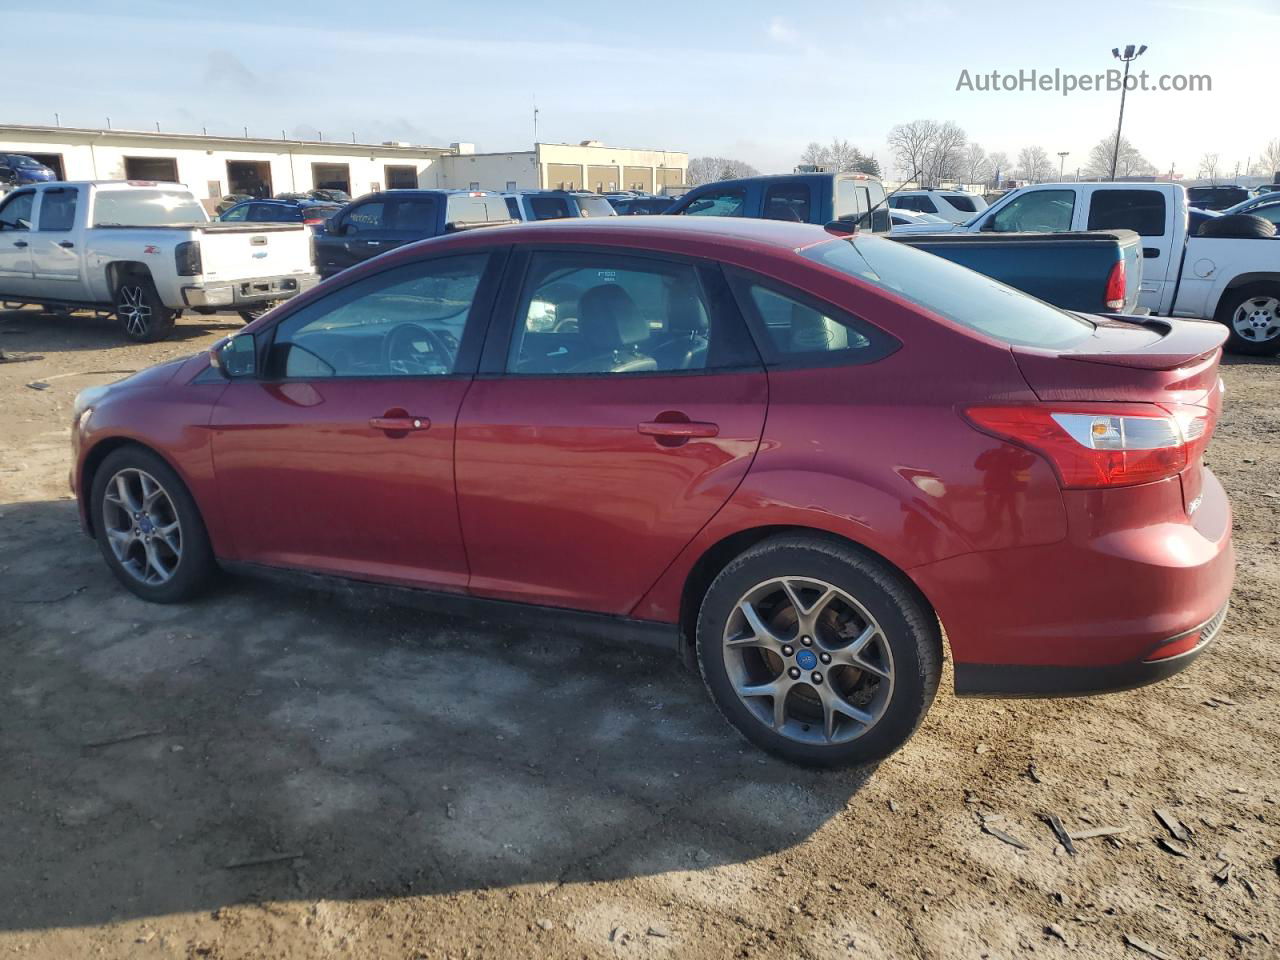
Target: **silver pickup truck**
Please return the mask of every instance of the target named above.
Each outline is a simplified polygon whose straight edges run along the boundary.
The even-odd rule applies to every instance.
[[[10,306],[34,304],[55,312],[82,308],[115,315],[126,338],[141,342],[165,339],[182,311],[209,313],[227,309],[249,315],[276,301],[289,298],[316,284],[310,231],[303,224],[211,222],[194,194],[180,185],[133,181],[129,182],[51,182],[17,189],[0,199],[0,301]]]

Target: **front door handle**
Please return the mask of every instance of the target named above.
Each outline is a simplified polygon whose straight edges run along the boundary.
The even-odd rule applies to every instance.
[[[69,241],[62,241],[58,243],[59,247],[67,249],[74,249],[74,243]]]
[[[716,423],[682,420],[648,421],[639,423],[637,429],[639,433],[660,438],[685,440],[693,438],[713,438],[719,435],[719,427]]]
[[[372,428],[389,432],[397,432],[406,433],[410,431],[427,430],[430,426],[429,418],[404,415],[385,415],[378,417],[371,417],[368,422]]]
[[[28,246],[28,242],[19,240],[14,242],[13,246],[17,248],[25,248]]]

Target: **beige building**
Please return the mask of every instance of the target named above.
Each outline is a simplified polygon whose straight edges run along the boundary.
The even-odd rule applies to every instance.
[[[687,169],[686,152],[611,148],[589,140],[577,145],[536,143],[531,151],[477,154],[471,144],[455,143],[446,148],[391,142],[378,144],[207,136],[169,133],[36,126],[0,125],[0,153],[28,154],[70,180],[153,180],[184,183],[212,209],[222,196],[233,193],[266,196],[325,187],[341,189],[354,196],[389,188],[528,189],[548,188],[585,189],[601,192],[629,189],[653,192],[683,183]]]

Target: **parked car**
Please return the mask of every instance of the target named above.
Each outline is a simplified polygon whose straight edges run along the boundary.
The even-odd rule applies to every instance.
[[[958,190],[932,189],[897,191],[889,197],[889,205],[894,209],[934,215],[953,223],[964,223],[987,207],[987,202],[982,196]]]
[[[511,222],[511,217],[501,195],[485,191],[394,189],[361,197],[330,218],[324,230],[315,235],[315,263],[322,278],[330,277],[343,270],[404,244],[456,231]]]
[[[605,197],[593,193],[556,190],[525,190],[501,194],[511,220],[529,221],[584,217],[604,217],[618,215],[611,204]]]
[[[336,188],[315,188],[308,193],[309,197],[320,201],[345,204],[351,201],[351,196],[344,190]]]
[[[703,184],[689,190],[665,215],[686,216],[745,217],[820,224],[840,220],[860,223],[864,229],[878,233],[890,232],[889,210],[882,202],[885,198],[884,186],[876,179],[860,174],[803,173],[797,174],[758,176]],[[877,210],[872,223],[864,223],[873,208]]]
[[[1228,349],[1250,354],[1273,354],[1280,350],[1280,243],[1274,242],[1274,226],[1262,218],[1246,215],[1207,219],[1197,236],[1189,231],[1188,193],[1181,185],[1167,182],[1085,182],[1035,185],[1016,190],[959,229],[969,233],[1029,230],[1045,232],[1129,229],[1143,237],[1143,272],[1139,305],[1155,315],[1214,319],[1229,327]]]
[[[1249,198],[1250,194],[1247,189],[1233,185],[1213,185],[1187,188],[1187,200],[1190,205],[1197,208],[1209,210],[1224,210]]]
[[[237,204],[250,200],[255,199],[252,195],[241,193],[230,193],[223,196],[215,207],[215,213],[220,216],[224,212]]]
[[[950,229],[951,222],[934,214],[919,213],[898,209],[890,209],[891,235],[906,235],[914,233],[925,233],[936,234]]]
[[[1142,239],[1130,230],[1054,234],[1018,233],[1006,234],[976,234],[959,233],[892,235],[894,240],[977,271],[1063,309],[1092,313],[1132,313],[1137,309],[1142,275]]]
[[[1272,191],[1246,200],[1222,211],[1222,215],[1242,215],[1246,214],[1261,217],[1280,227],[1280,191]]]
[[[1233,577],[1230,503],[1202,458],[1221,411],[1220,326],[1166,319],[1089,320],[1050,306],[941,259],[864,232],[845,239],[803,223],[604,218],[471,231],[406,247],[311,291],[202,353],[79,394],[72,412],[73,485],[83,522],[118,581],[143,600],[180,603],[200,591],[219,566],[379,592],[375,595],[570,633],[669,643],[697,665],[719,710],[751,742],[796,763],[835,766],[873,761],[901,747],[927,712],[942,674],[944,627],[958,693],[997,696],[1078,694],[1145,684],[1179,672],[1210,646],[1224,619]],[[547,311],[577,318],[573,328],[545,329]]]
[[[0,154],[0,179],[4,179],[13,186],[55,181],[59,178],[57,173],[51,168],[26,155],[16,154]]]
[[[664,213],[671,209],[675,202],[673,198],[641,194],[641,195],[611,197],[607,198],[619,215],[656,215]]]
[[[253,200],[240,203],[221,214],[219,220],[225,222],[281,222],[304,223],[315,230],[321,228],[329,218],[342,209],[342,205],[306,199],[287,200],[278,198],[271,200]]]
[[[287,299],[315,284],[308,231],[300,224],[256,224],[210,223],[202,205],[189,190],[176,184],[109,182],[59,182],[19,188],[0,202],[0,301],[43,306],[47,310],[87,309],[114,313],[127,339],[150,342],[165,338],[184,309],[208,314],[222,309],[247,310],[261,303]]]

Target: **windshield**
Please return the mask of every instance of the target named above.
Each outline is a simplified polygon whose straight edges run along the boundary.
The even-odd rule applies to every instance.
[[[19,168],[42,168],[43,165],[29,157],[16,155],[11,157],[11,166]]]
[[[162,189],[122,189],[118,190],[101,190],[96,192],[93,226],[170,226],[205,223],[209,219],[203,207],[190,192],[182,190]]]
[[[615,216],[617,212],[609,201],[602,197],[582,197],[578,200],[581,217],[602,217]]]
[[[1222,211],[1222,214],[1227,215],[1248,212],[1248,208],[1253,208],[1269,202],[1273,202],[1280,199],[1280,192],[1267,193],[1244,200]]]
[[[1059,349],[1090,337],[1094,329],[1091,323],[974,271],[894,241],[870,236],[860,236],[846,239],[835,239],[800,251],[805,257],[905,298],[946,319],[1005,343]]]

